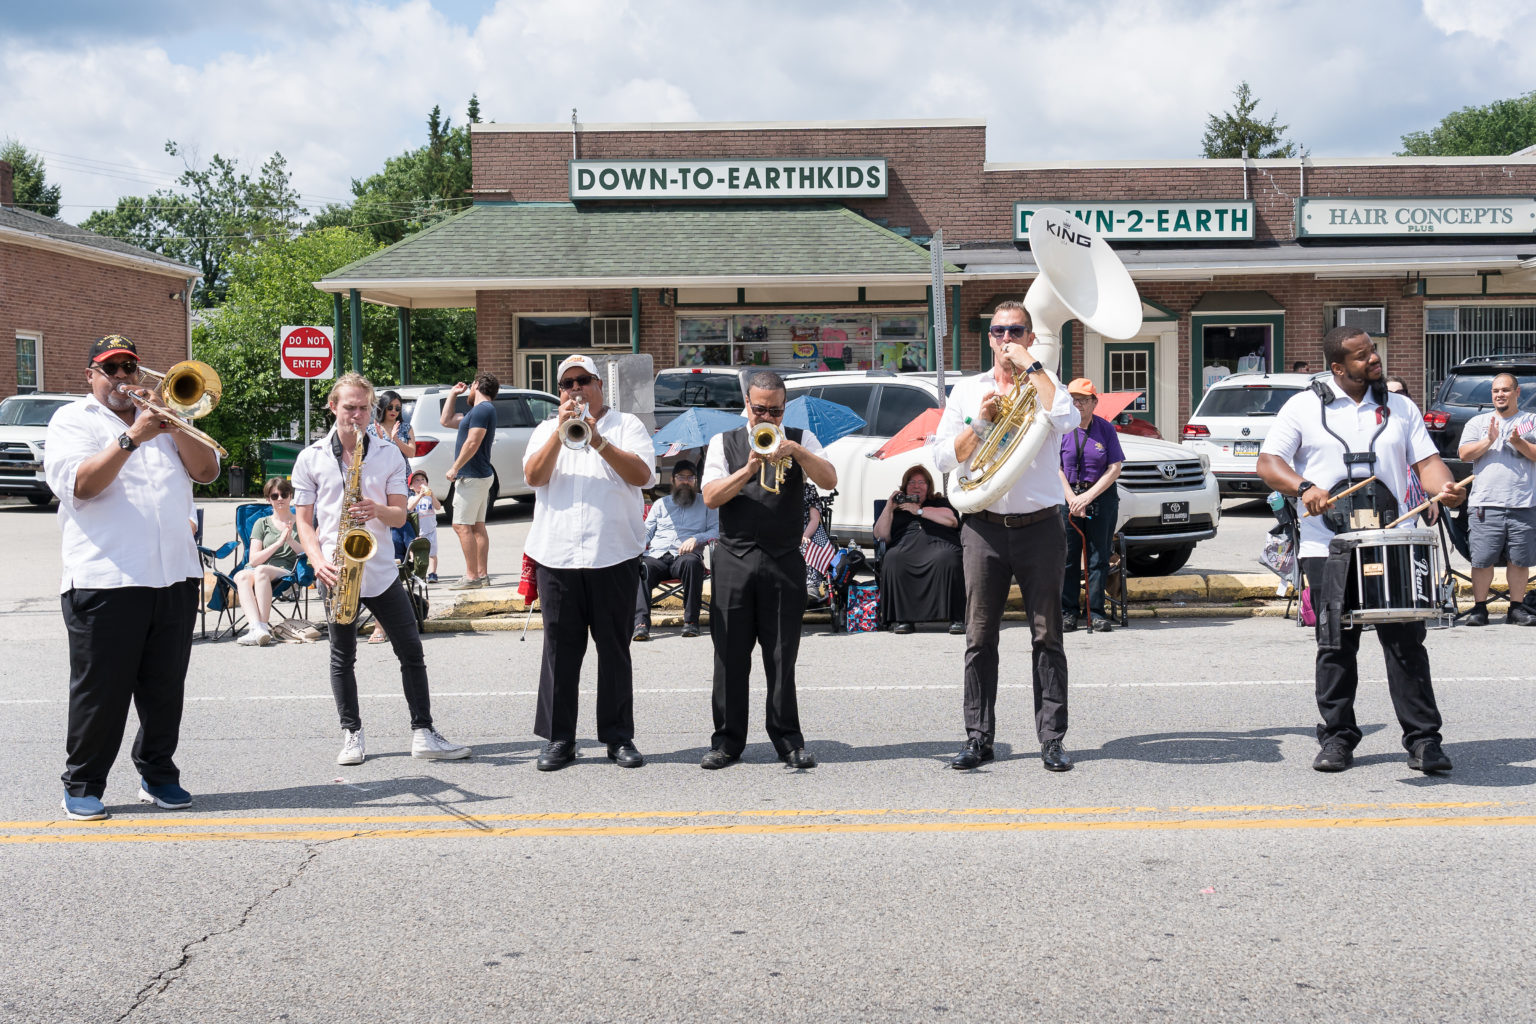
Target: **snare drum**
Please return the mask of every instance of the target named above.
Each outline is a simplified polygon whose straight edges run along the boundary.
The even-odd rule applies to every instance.
[[[1439,596],[1440,577],[1438,536],[1435,530],[1398,528],[1362,531],[1340,534],[1332,542],[1351,549],[1351,563],[1345,603],[1344,625],[1351,626],[1390,622],[1422,621],[1440,618],[1443,613]]]

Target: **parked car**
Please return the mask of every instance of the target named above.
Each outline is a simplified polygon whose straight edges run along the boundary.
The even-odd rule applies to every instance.
[[[1473,417],[1492,408],[1491,385],[1493,377],[1503,373],[1512,373],[1520,384],[1519,409],[1525,412],[1536,412],[1536,354],[1527,353],[1484,357],[1465,360],[1450,371],[1423,415],[1426,428],[1455,479],[1462,479],[1471,471],[1470,465],[1459,458],[1458,449],[1465,424]]]
[[[1182,443],[1185,448],[1209,459],[1223,496],[1262,497],[1271,489],[1257,476],[1256,464],[1261,446],[1275,417],[1288,400],[1307,388],[1317,375],[1298,373],[1242,373],[1223,378],[1208,387],[1199,405],[1182,430]]]
[[[677,367],[660,370],[656,376],[654,409],[656,426],[658,430],[691,408],[720,409],[740,413],[745,401],[745,379],[750,373],[763,367]]]
[[[11,396],[0,402],[0,495],[25,496],[34,506],[45,507],[55,498],[45,480],[43,461],[48,423],[56,410],[83,396],[63,393],[32,393]]]
[[[490,503],[509,497],[525,502],[533,501],[533,489],[525,482],[522,472],[522,459],[535,425],[554,415],[559,403],[554,395],[537,390],[502,388],[493,402],[497,416],[497,428],[491,455],[494,476],[490,493]],[[446,510],[451,510],[453,490],[444,476],[453,462],[457,429],[442,427],[440,420],[442,403],[451,393],[449,386],[398,386],[392,389],[402,396],[402,420],[409,422],[416,439],[416,456],[409,460],[412,471],[423,470],[428,474],[430,485],[443,502]],[[469,401],[462,394],[457,401],[458,412],[467,411]]]
[[[826,455],[838,471],[838,495],[834,503],[831,531],[842,543],[850,539],[873,545],[874,501],[888,498],[910,466],[921,463],[937,478],[936,466],[922,447],[881,461],[867,457],[916,416],[939,405],[937,384],[923,375],[868,371],[796,373],[786,378],[789,400],[807,394],[847,406],[866,420],[866,427],[827,446]],[[1118,486],[1121,532],[1125,539],[1130,572],[1139,575],[1165,575],[1185,565],[1198,542],[1216,535],[1220,519],[1220,497],[1207,460],[1170,442],[1124,433],[1120,439],[1126,458]]]

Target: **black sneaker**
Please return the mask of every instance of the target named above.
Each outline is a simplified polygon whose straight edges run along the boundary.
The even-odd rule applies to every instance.
[[[1342,742],[1335,740],[1324,744],[1314,761],[1313,768],[1318,771],[1331,773],[1344,771],[1352,766],[1353,758],[1352,751]]]
[[[1489,624],[1489,619],[1485,603],[1477,603],[1473,607],[1466,615],[1463,624],[1469,626],[1485,626]]]
[[[1511,625],[1536,625],[1536,615],[1523,602],[1512,602],[1509,606],[1504,623]]]
[[[1076,631],[1079,627],[1079,620],[1078,616],[1071,614],[1064,614],[1062,618],[1062,632],[1067,633]]]
[[[1407,764],[1410,769],[1427,773],[1447,772],[1453,769],[1452,763],[1443,751],[1438,741],[1430,740],[1416,745],[1409,757]]]
[[[642,624],[635,627],[632,636],[632,642],[645,642],[651,639],[648,627]]]
[[[680,636],[684,638],[694,638],[700,636],[700,629],[697,623],[685,623],[682,628]]]

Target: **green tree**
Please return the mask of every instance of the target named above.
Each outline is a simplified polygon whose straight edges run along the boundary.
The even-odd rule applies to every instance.
[[[275,152],[252,176],[218,153],[202,168],[187,161],[174,189],[160,189],[148,197],[131,196],[120,199],[113,210],[93,213],[81,223],[85,229],[112,236],[198,268],[203,274],[193,294],[194,303],[207,308],[223,302],[227,288],[227,264],[234,254],[262,240],[285,237],[297,231],[305,211],[292,185],[284,156]],[[168,140],[164,150],[171,156],[183,155],[177,143]]]
[[[0,159],[11,164],[13,171],[13,190],[17,206],[50,217],[57,217],[60,209],[61,189],[57,184],[48,184],[46,178],[46,166],[42,157],[29,151],[20,141],[7,136],[0,145]]]
[[[1509,155],[1536,144],[1536,90],[1515,98],[1500,100],[1481,106],[1468,106],[1447,115],[1431,130],[1404,134],[1401,139],[1404,148],[1397,156],[1436,156]]]
[[[450,118],[443,118],[440,106],[434,106],[427,118],[427,144],[386,160],[383,170],[351,184],[355,199],[351,207],[349,225],[368,232],[377,242],[391,244],[465,208],[470,203],[471,169],[471,137],[468,125],[453,127]],[[468,124],[480,122],[478,98],[472,95],[467,110]],[[340,207],[328,208],[322,217],[338,217]]]
[[[1243,80],[1235,90],[1235,101],[1232,109],[1220,115],[1209,114],[1203,141],[1203,158],[1239,158],[1245,153],[1252,158],[1293,158],[1297,152],[1296,144],[1283,138],[1289,126],[1278,124],[1278,114],[1265,121],[1258,120],[1254,114],[1259,101],[1252,96],[1249,84]]]

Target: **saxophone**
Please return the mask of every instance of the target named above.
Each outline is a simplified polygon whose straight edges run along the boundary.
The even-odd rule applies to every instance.
[[[363,565],[376,553],[377,541],[367,529],[351,522],[351,510],[360,497],[361,479],[365,450],[364,432],[354,426],[355,440],[353,462],[347,474],[341,505],[337,536],[333,554],[333,563],[339,572],[337,584],[325,594],[325,606],[328,623],[344,625],[354,622],[358,614],[361,592]]]

